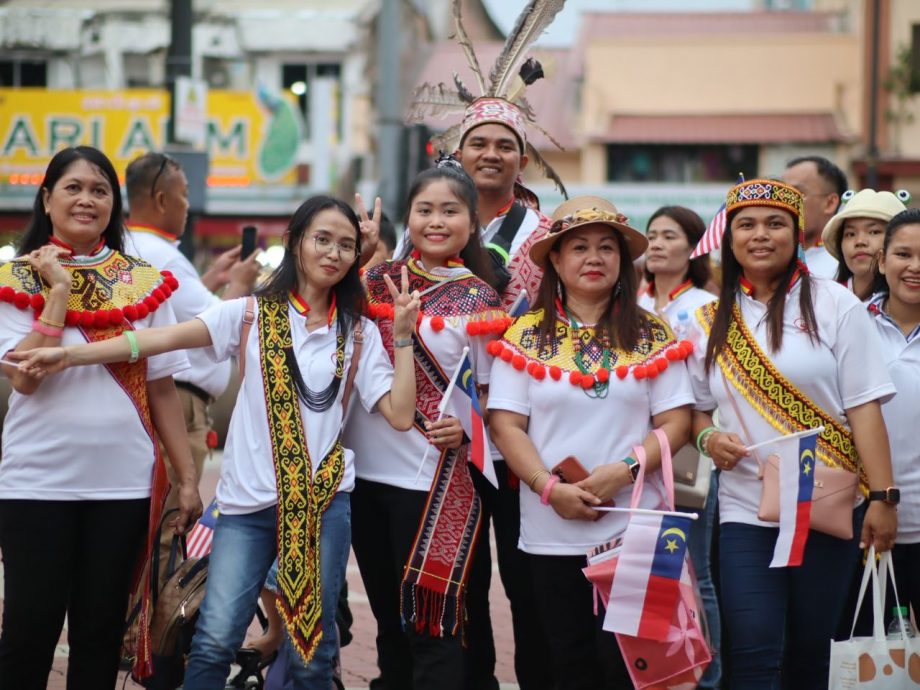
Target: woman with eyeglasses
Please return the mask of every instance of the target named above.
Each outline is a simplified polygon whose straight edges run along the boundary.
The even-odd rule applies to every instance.
[[[464,667],[461,629],[465,615],[464,598],[470,571],[477,566],[476,555],[481,506],[473,482],[473,470],[468,458],[473,449],[454,409],[441,406],[453,375],[463,360],[466,347],[471,368],[454,385],[474,392],[488,385],[489,365],[485,346],[507,323],[499,295],[487,282],[491,277],[488,255],[480,245],[476,187],[457,162],[447,156],[417,177],[409,192],[407,227],[409,243],[401,259],[370,268],[365,277],[370,311],[377,319],[387,351],[393,354],[405,347],[414,357],[417,386],[413,426],[407,434],[391,430],[379,414],[357,408],[346,429],[346,439],[355,450],[357,479],[354,501],[353,544],[367,595],[377,623],[377,648],[382,684],[389,688],[414,688],[418,690],[449,690],[464,687]],[[388,277],[408,272],[410,288],[421,295],[420,319],[415,333],[403,340],[393,329],[391,294],[386,288]],[[489,445],[480,438],[480,447],[487,456]]]
[[[0,349],[4,357],[3,371],[14,387],[4,422],[0,486],[0,545],[4,569],[3,631],[0,637],[0,688],[45,689],[64,621],[67,616],[69,652],[67,688],[114,688],[129,597],[140,580],[139,557],[150,552],[167,487],[165,466],[156,446],[156,436],[163,441],[176,475],[179,513],[170,520],[180,534],[202,513],[196,478],[172,375],[189,366],[181,353],[157,355],[112,367],[92,366],[48,378],[40,371],[27,371],[5,362],[22,350],[50,346],[55,353],[88,341],[110,345],[175,321],[169,297],[178,284],[173,276],[123,252],[122,202],[117,174],[108,158],[96,148],[82,146],[62,150],[51,159],[33,204],[33,216],[20,242],[20,256],[0,268]]]
[[[390,361],[376,326],[362,317],[366,302],[359,276],[360,233],[358,217],[345,203],[321,195],[304,202],[289,221],[282,263],[253,297],[222,302],[185,323],[95,345],[48,348],[32,353],[22,370],[37,375],[88,363],[129,361],[173,350],[201,347],[216,361],[239,355],[243,377],[229,429],[217,492],[219,514],[212,544],[206,596],[201,608],[184,682],[186,690],[221,689],[253,616],[266,573],[278,555],[278,608],[286,627],[290,672],[298,688],[329,690],[332,682],[332,663],[338,651],[335,611],[346,568],[351,532],[350,494],[354,486],[354,455],[342,443],[341,430],[349,394],[353,391],[362,410],[376,410],[387,425],[404,430],[412,427],[415,393],[411,340],[419,304],[418,294],[409,294],[407,272],[383,280],[394,314],[389,328],[397,344]]]

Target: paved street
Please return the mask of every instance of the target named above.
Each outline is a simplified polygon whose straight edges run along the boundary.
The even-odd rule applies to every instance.
[[[354,638],[351,644],[342,650],[344,678],[345,686],[350,690],[363,690],[367,688],[370,680],[376,676],[376,653],[374,641],[374,622],[353,554],[348,567],[349,600],[355,621],[352,630]],[[516,689],[512,660],[513,643],[509,610],[497,571],[493,578],[492,615],[496,641],[498,659],[496,673],[503,690]],[[64,690],[68,651],[65,630],[56,652],[56,658],[47,688],[51,690]],[[202,484],[202,497],[206,506],[213,496],[219,471],[219,455],[207,461]],[[140,688],[130,680],[126,679],[124,688]],[[493,568],[496,561],[493,547]]]

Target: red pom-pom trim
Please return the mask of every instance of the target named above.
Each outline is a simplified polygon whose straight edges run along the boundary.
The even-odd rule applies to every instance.
[[[615,372],[618,378],[622,380],[628,376],[629,370],[628,366],[622,365],[616,368]]]
[[[81,313],[77,311],[73,310],[67,310],[65,317],[65,325],[72,327],[77,326],[80,321],[81,317]]]
[[[143,303],[151,313],[157,310],[159,303],[153,296],[149,296],[143,299]]]
[[[680,347],[684,354],[684,358],[688,357],[692,353],[694,349],[694,343],[688,340],[684,340],[680,342]]]
[[[15,296],[15,291],[12,287],[8,286],[3,286],[0,290],[0,300],[5,302],[12,303]]]
[[[125,317],[130,321],[135,321],[138,317],[138,311],[136,305],[129,305],[124,308],[123,312]]]
[[[152,291],[151,295],[159,304],[166,300],[166,296],[161,288],[157,287]]]
[[[474,336],[478,336],[482,332],[487,332],[483,329],[487,328],[487,324],[475,321],[469,321],[466,325],[466,330],[469,335]]]
[[[18,309],[24,310],[28,308],[31,303],[29,294],[24,292],[16,293],[13,299],[13,303]]]
[[[30,296],[30,303],[32,308],[36,311],[40,311],[44,308],[45,302],[45,298],[41,293],[37,293]]]
[[[93,323],[94,327],[99,328],[106,328],[109,324],[109,317],[108,310],[98,310],[93,313]]]
[[[499,356],[504,349],[501,343],[497,340],[493,340],[488,343],[486,347],[486,350],[488,354],[494,357]]]
[[[638,380],[645,379],[648,373],[647,368],[643,365],[639,365],[634,368],[633,373],[634,377]]]
[[[150,312],[146,304],[141,302],[140,304],[136,305],[137,313],[137,318],[142,319],[146,318]]]
[[[683,356],[681,351],[679,347],[675,348],[673,347],[668,349],[665,353],[665,357],[670,361],[676,361],[681,360]]]
[[[525,369],[527,362],[526,358],[521,355],[515,355],[512,359],[512,365],[516,370],[521,371]]]
[[[438,332],[445,328],[445,322],[443,317],[439,316],[435,316],[430,319],[430,324],[433,331]]]
[[[594,377],[590,375],[586,375],[581,380],[580,384],[583,389],[587,390],[593,387],[595,383]]]
[[[549,368],[549,374],[552,379],[557,381],[561,379],[562,371],[559,367],[554,365]]]
[[[536,365],[532,374],[533,377],[537,380],[543,380],[546,376],[546,368],[541,365]]]
[[[124,313],[122,309],[114,308],[109,311],[109,320],[112,325],[117,325],[121,324],[124,320]]]
[[[576,386],[580,386],[584,377],[583,373],[576,371],[572,371],[574,372],[570,372],[569,377],[570,383]]]
[[[668,368],[669,364],[668,360],[665,358],[658,358],[654,363],[657,367],[659,373],[664,372]]]
[[[89,311],[80,313],[79,320],[79,325],[84,328],[90,328],[94,327],[95,323],[95,316],[94,312],[87,312]]]
[[[610,377],[610,371],[605,368],[599,368],[595,375],[597,381],[603,384],[608,382]]]
[[[509,349],[505,349],[500,353],[500,358],[504,361],[510,363],[514,356],[514,352]]]

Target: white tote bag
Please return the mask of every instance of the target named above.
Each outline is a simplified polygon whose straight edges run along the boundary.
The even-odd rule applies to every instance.
[[[869,551],[849,640],[831,642],[829,685],[830,690],[907,690],[920,689],[920,638],[908,638],[903,626],[899,639],[887,639],[883,624],[884,616],[886,582],[889,577],[894,585],[894,574],[890,552],[883,553],[876,569],[874,546]],[[873,637],[854,637],[853,632],[867,587],[871,587],[873,607]]]

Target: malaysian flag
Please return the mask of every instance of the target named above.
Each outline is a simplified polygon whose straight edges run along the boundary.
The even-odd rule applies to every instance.
[[[209,505],[187,536],[187,553],[189,558],[200,558],[206,555],[210,552],[213,537],[213,533],[219,512],[215,498]]]
[[[702,237],[690,255],[690,260],[710,253],[720,248],[722,239],[726,225],[726,205],[724,202],[709,224]],[[744,182],[744,175],[740,173],[736,185]]]

